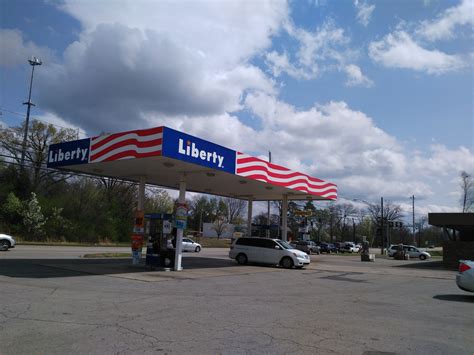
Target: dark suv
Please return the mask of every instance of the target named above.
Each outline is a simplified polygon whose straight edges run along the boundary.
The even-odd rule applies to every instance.
[[[320,247],[316,245],[313,241],[297,241],[295,247],[297,249],[305,252],[308,254],[315,254],[319,255],[320,253]]]
[[[328,243],[324,243],[324,242],[320,244],[320,252],[323,253],[337,253],[338,251],[334,244]]]

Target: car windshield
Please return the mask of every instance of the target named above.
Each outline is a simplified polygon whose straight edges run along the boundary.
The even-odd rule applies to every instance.
[[[293,249],[295,248],[291,246],[288,242],[280,240],[276,241],[276,243],[280,245],[283,249]]]

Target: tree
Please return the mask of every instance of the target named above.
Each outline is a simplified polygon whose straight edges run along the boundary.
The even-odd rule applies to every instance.
[[[247,204],[245,200],[229,198],[225,197],[227,198],[222,198],[223,203],[226,205],[227,213],[227,219],[228,223],[232,224],[236,224],[241,222],[241,218]]]
[[[25,237],[28,239],[38,240],[43,236],[43,232],[42,228],[46,221],[46,220],[41,210],[41,207],[34,192],[31,192],[31,198],[27,201],[25,201],[24,205],[21,211],[21,214],[23,218],[23,223],[26,229],[27,234]]]
[[[50,124],[46,124],[37,120],[33,120],[30,125],[27,138],[27,142],[25,154],[25,168],[21,171],[27,171],[29,175],[32,191],[37,192],[39,186],[43,183],[48,186],[57,181],[68,177],[68,175],[53,169],[46,169],[48,145],[52,144],[77,139],[77,132],[72,129],[58,129]],[[17,164],[21,164],[21,160],[24,130],[24,124],[21,126],[0,130],[0,149],[10,160]]]
[[[217,239],[220,239],[221,235],[224,234],[228,227],[228,225],[224,216],[218,216],[215,220],[212,226],[212,229],[216,231],[217,237]]]
[[[472,175],[462,170],[461,175],[461,185],[462,193],[461,200],[462,212],[465,213],[470,211],[474,205],[474,181]]]

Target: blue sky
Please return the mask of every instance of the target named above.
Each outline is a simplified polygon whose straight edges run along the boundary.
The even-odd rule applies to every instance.
[[[33,96],[33,116],[58,125],[79,128],[84,136],[164,124],[241,151],[265,155],[269,149],[277,163],[338,183],[341,200],[359,198],[376,201],[383,196],[409,209],[411,195],[418,196],[420,213],[459,210],[459,173],[463,170],[474,174],[473,41],[473,0],[325,1],[166,2],[138,1],[51,1],[1,0],[0,5],[0,89],[1,123],[6,126],[20,125],[24,117],[30,69],[26,59],[34,54],[45,63],[36,69]]]

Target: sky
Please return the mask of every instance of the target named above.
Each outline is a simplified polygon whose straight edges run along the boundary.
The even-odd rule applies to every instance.
[[[26,59],[36,55],[43,64],[35,68],[32,96],[32,117],[63,127],[74,127],[84,136],[165,125],[245,153],[265,157],[271,150],[273,162],[337,184],[341,203],[358,199],[374,203],[384,199],[400,205],[408,215],[411,211],[411,196],[415,195],[417,216],[431,212],[460,211],[460,172],[474,173],[474,44],[473,40],[474,0],[407,0],[381,1],[359,0],[244,1],[58,0],[0,0],[0,125],[18,127],[24,120],[31,68]]]

